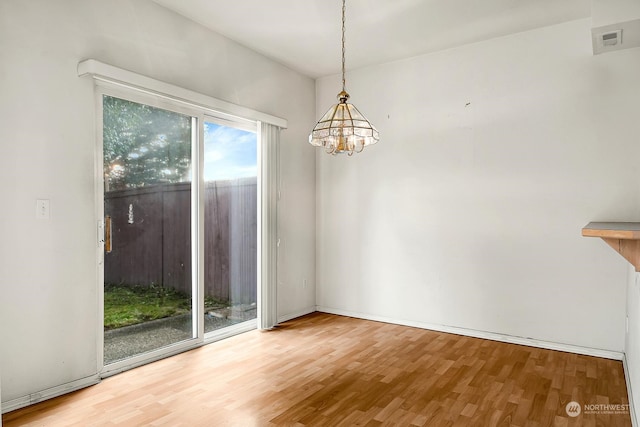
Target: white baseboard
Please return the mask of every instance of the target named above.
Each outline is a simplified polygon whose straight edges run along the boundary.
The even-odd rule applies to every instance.
[[[84,378],[54,387],[25,396],[7,401],[2,403],[2,413],[6,413],[46,400],[56,397],[96,384],[100,382],[100,378],[98,374]]]
[[[316,306],[311,306],[296,312],[283,315],[278,317],[278,323],[284,322],[290,320],[310,314],[317,311]]]
[[[624,355],[622,360],[623,364],[623,368],[627,390],[629,405],[630,416],[632,424],[632,427],[638,427],[638,425],[632,392],[631,381],[626,355]]]
[[[623,360],[624,353],[613,351],[579,346],[533,339],[484,331],[451,326],[404,320],[400,320],[374,315],[320,306],[318,306],[316,311],[387,323],[395,324],[448,333],[515,344],[579,354],[610,359],[617,360]]]

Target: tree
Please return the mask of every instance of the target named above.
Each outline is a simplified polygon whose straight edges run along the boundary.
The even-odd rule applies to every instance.
[[[189,173],[191,164],[191,117],[154,107],[104,95],[103,102],[103,147],[106,190],[134,188],[157,184],[190,181]]]

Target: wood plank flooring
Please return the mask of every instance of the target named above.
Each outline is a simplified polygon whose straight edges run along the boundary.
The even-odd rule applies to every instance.
[[[516,426],[527,427],[550,426],[631,426],[629,413],[611,414],[598,405],[628,403],[621,362],[332,315],[315,313],[284,323],[277,330],[266,332],[253,331],[111,377],[94,386],[4,415],[4,426],[353,426]],[[568,417],[565,407],[571,400],[579,403],[583,411],[576,417]]]

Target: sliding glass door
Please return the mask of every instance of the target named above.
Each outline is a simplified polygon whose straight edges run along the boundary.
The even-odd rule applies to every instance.
[[[103,117],[104,223],[104,361],[105,365],[170,346],[195,337],[193,308],[197,303],[192,267],[192,159],[197,126],[197,118],[165,109],[106,95],[102,97]]]
[[[257,152],[257,139],[255,123],[231,122],[206,116],[204,124],[204,204],[205,208],[204,245],[204,332],[209,333],[248,321],[255,321],[257,312],[258,243],[257,226],[258,217]]]
[[[258,176],[258,151],[257,123],[227,116],[214,117],[195,110],[185,109],[150,95],[129,94],[115,90],[104,90],[100,103],[102,144],[100,162],[102,167],[100,236],[103,240],[101,274],[103,285],[103,365],[106,372],[114,372],[193,347],[202,343],[256,327],[259,273],[258,250],[260,239],[258,234],[260,186]]]

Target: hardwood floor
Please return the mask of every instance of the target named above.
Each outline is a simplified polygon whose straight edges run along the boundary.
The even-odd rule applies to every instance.
[[[272,425],[311,426],[396,425],[437,426],[631,426],[629,413],[607,414],[605,404],[628,404],[621,362],[338,316],[316,313],[282,324],[276,331],[250,332],[108,378],[98,385],[7,414],[3,418],[4,426],[267,426]],[[582,411],[576,418],[569,417],[565,408],[570,401],[580,403]]]

